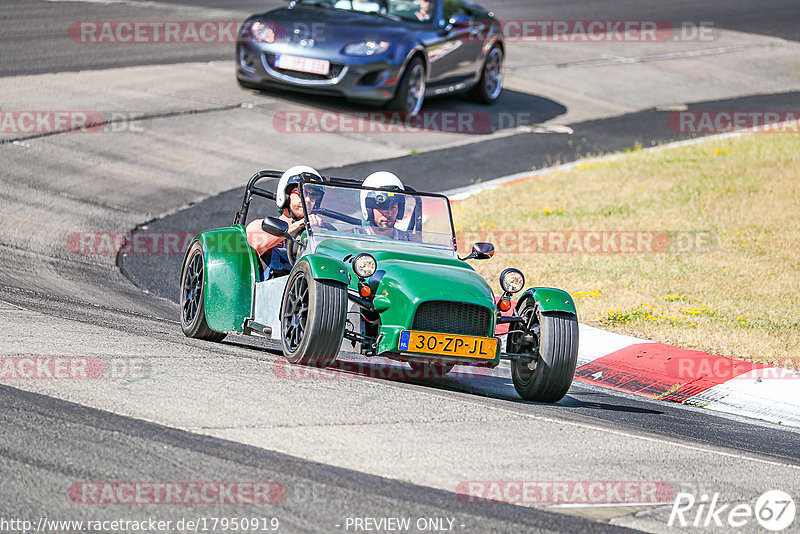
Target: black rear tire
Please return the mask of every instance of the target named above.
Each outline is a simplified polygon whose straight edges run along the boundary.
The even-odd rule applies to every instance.
[[[452,370],[455,364],[446,362],[432,362],[410,361],[408,362],[412,369],[415,377],[426,378],[441,378],[443,377]]]
[[[206,319],[204,298],[206,279],[204,269],[205,265],[202,247],[199,241],[194,241],[187,252],[181,276],[180,296],[181,318],[181,327],[183,332],[187,337],[213,341],[220,341],[226,337],[225,333],[216,332],[209,327]]]
[[[285,289],[281,306],[281,326],[283,354],[289,362],[320,368],[325,368],[336,359],[343,339],[348,303],[346,285],[328,280],[315,280],[311,275],[311,269],[306,261],[300,261],[293,268]]]
[[[530,360],[511,360],[512,379],[516,390],[524,399],[539,402],[554,403],[563,398],[570,388],[576,368],[578,349],[578,323],[576,315],[560,312],[541,312],[533,299],[526,299],[518,306],[517,315],[523,317],[537,340],[539,356],[532,371],[529,366]],[[508,351],[514,353],[530,353],[535,347],[521,345],[521,334],[509,334]],[[545,360],[550,360],[549,366]]]

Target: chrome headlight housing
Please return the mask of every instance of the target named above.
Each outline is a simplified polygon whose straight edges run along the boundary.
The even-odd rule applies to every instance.
[[[382,54],[388,50],[390,43],[386,41],[381,41],[367,40],[365,41],[360,41],[348,44],[344,47],[343,52],[345,55],[356,56],[370,56]]]
[[[361,253],[354,257],[352,261],[352,266],[355,273],[358,277],[363,279],[368,278],[374,274],[377,268],[377,263],[375,259],[372,255],[365,253]]]
[[[524,275],[518,269],[512,268],[508,268],[503,271],[500,276],[500,284],[504,292],[512,294],[518,292],[523,289],[525,282]]]

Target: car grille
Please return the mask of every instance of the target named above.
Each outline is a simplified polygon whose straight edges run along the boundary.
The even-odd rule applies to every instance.
[[[422,331],[478,336],[486,336],[490,334],[491,318],[491,310],[485,307],[477,305],[443,301],[429,301],[421,304],[417,310],[412,329]]]
[[[333,80],[338,78],[344,68],[344,64],[330,62],[330,72],[326,75],[324,75],[281,69],[275,66],[275,54],[270,53],[266,53],[265,56],[267,63],[269,67],[279,72],[286,77],[293,78],[299,80],[311,80],[318,81]]]

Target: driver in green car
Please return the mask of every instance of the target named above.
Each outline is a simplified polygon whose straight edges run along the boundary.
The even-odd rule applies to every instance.
[[[316,180],[323,181],[321,175],[313,168],[306,166],[294,166],[284,172],[279,181],[276,193],[276,205],[280,213],[279,218],[289,223],[288,233],[292,234],[304,225],[303,206],[299,193],[298,180],[301,176],[307,180]],[[247,243],[257,251],[263,274],[262,280],[288,274],[292,267],[283,244],[285,238],[278,236],[274,236],[263,231],[261,227],[262,219],[255,219],[246,226]],[[304,185],[305,202],[311,212],[320,201],[324,195],[324,188]],[[318,215],[309,213],[309,222],[314,226],[321,225],[322,221]]]

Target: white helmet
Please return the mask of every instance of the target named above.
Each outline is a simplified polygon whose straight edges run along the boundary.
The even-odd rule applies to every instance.
[[[398,211],[397,218],[402,219],[405,212],[405,195],[395,195],[390,192],[386,194],[375,191],[361,191],[361,207],[363,220],[372,224],[372,209],[377,208],[382,209],[383,206],[387,206],[394,202],[398,204]],[[393,173],[386,171],[378,171],[371,174],[363,181],[362,186],[377,189],[385,189],[391,191],[404,191],[404,186],[401,180]]]
[[[275,202],[279,210],[282,211],[288,207],[289,203],[289,199],[290,189],[297,186],[298,180],[301,174],[306,174],[311,175],[322,181],[321,175],[314,168],[307,166],[299,165],[290,168],[284,172],[279,180],[276,192]]]

